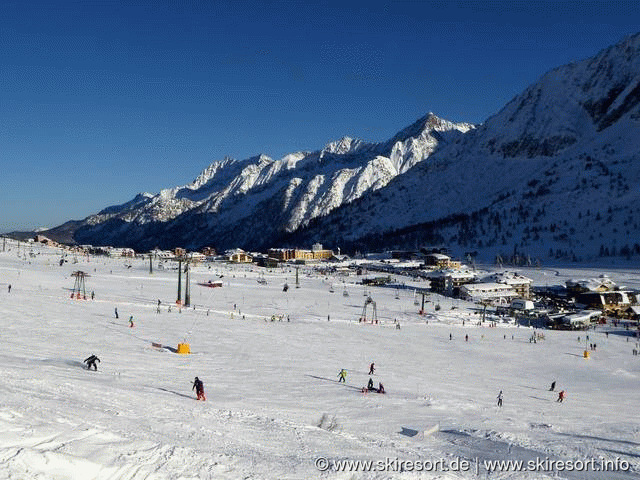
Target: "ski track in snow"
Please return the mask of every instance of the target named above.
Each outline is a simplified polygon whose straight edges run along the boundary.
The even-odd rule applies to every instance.
[[[547,338],[535,345],[528,342],[532,330],[501,322],[498,328],[477,327],[473,305],[440,297],[432,294],[426,318],[416,314],[411,290],[401,290],[397,300],[394,289],[370,287],[382,324],[358,324],[365,298],[354,277],[340,278],[300,275],[301,288],[282,292],[284,282],[293,285],[295,272],[288,268],[265,271],[266,286],[258,284],[259,269],[249,266],[195,266],[192,270],[191,299],[197,308],[167,308],[176,297],[176,271],[166,270],[149,275],[147,261],[133,260],[130,270],[119,260],[95,257],[59,267],[59,250],[33,246],[36,257],[17,256],[15,243],[0,255],[0,316],[2,320],[0,362],[0,479],[165,479],[440,478],[444,479],[505,478],[632,479],[640,473],[640,425],[638,421],[640,364],[624,331],[607,326],[590,333],[599,346],[588,361],[582,358],[584,332],[545,332]],[[469,460],[553,460],[622,459],[630,463],[631,471],[601,472],[454,472],[319,472],[313,464],[317,457],[335,460],[430,460],[463,458]],[[539,281],[595,276],[597,271],[558,269],[554,272],[540,268],[521,272]],[[87,292],[96,291],[96,300],[71,300],[72,270],[88,271]],[[384,382],[388,394],[361,394],[370,361],[377,363],[373,382]],[[204,380],[208,402],[197,402],[190,386],[195,374]],[[441,429],[424,439],[402,435],[402,427],[425,430],[438,423]],[[603,271],[626,285],[637,282],[637,271]],[[569,393],[565,404],[555,402],[557,394],[546,389],[553,379]],[[97,372],[84,370],[82,360],[93,352],[102,359]],[[195,284],[224,273],[222,288],[208,289]],[[170,351],[185,339],[191,346],[192,355],[178,355]],[[348,371],[347,385],[337,383],[336,374],[341,367]],[[349,297],[328,291],[344,281]],[[504,390],[504,408],[495,407],[497,391]],[[162,300],[161,314],[155,313],[157,298]],[[128,328],[128,316],[133,315],[136,327]],[[273,315],[284,315],[284,321],[270,321]],[[403,329],[396,330],[392,320],[399,319]],[[121,318],[113,318],[116,306]]]

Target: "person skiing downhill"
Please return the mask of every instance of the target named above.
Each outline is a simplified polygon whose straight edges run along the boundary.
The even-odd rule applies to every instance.
[[[369,375],[373,375],[375,371],[375,365],[373,362],[370,364]]]
[[[497,397],[497,405],[498,407],[502,407],[503,399],[503,393],[501,389]]]
[[[117,308],[116,306],[114,310],[115,318],[118,319],[119,317]]]
[[[90,370],[93,365],[94,370],[97,371],[97,367],[96,362],[100,362],[100,359],[95,355],[93,354],[86,359],[82,362],[87,364],[87,370]]]
[[[347,372],[345,369],[341,369],[338,375],[339,380],[339,384],[341,382],[346,383],[346,380]]]
[[[560,390],[557,401],[558,402],[562,403],[565,397],[565,392],[563,389],[561,392]]]
[[[129,319],[129,327],[132,328],[134,327],[133,315],[131,315]]]
[[[206,398],[204,392],[204,388],[203,383],[196,375],[193,385],[192,390],[195,390],[197,395],[197,400],[201,400],[206,401]]]

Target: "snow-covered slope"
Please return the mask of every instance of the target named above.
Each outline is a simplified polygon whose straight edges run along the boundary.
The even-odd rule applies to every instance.
[[[85,219],[75,233],[75,240],[81,243],[127,245],[139,248],[151,248],[158,245],[196,247],[214,243],[217,247],[243,246],[250,247],[262,242],[268,242],[281,232],[289,232],[307,224],[310,219],[326,215],[335,208],[385,186],[388,182],[430,156],[438,146],[452,141],[459,135],[474,127],[469,124],[457,124],[443,120],[430,113],[386,142],[370,143],[347,137],[329,143],[321,151],[292,153],[278,160],[262,155],[241,161],[229,158],[211,164],[189,185],[163,190],[156,195],[142,194],[122,205],[108,208]]]
[[[623,249],[640,254],[640,246],[634,244],[640,231],[636,207],[640,198],[637,186],[640,182],[640,34],[636,34],[588,59],[551,70],[481,126],[441,149],[407,175],[398,176],[384,188],[313,223],[311,228],[291,238],[302,239],[316,238],[331,245],[339,241],[345,246],[366,248],[377,244],[405,246],[433,242],[450,244],[460,251],[479,250],[488,254],[520,252],[546,257],[551,250],[554,255],[576,257]]]
[[[584,360],[585,332],[546,331],[544,341],[530,342],[532,330],[490,315],[481,327],[476,304],[431,295],[426,315],[418,315],[412,289],[370,287],[380,324],[358,323],[365,299],[355,277],[320,275],[301,267],[300,287],[282,291],[292,275],[288,268],[265,271],[266,286],[256,282],[260,274],[252,266],[194,265],[191,270],[191,309],[176,307],[176,264],[148,273],[148,260],[81,257],[59,266],[60,250],[9,242],[0,252],[0,317],[2,322],[0,433],[0,478],[10,480],[297,480],[308,479],[345,480],[490,479],[515,480],[632,480],[640,475],[640,425],[638,421],[640,357],[631,355],[636,343],[624,326],[603,325],[587,333],[598,348]],[[617,284],[640,287],[637,270],[559,271],[524,269],[539,283],[608,274]],[[86,287],[95,293],[95,300],[70,299],[74,270],[90,271]],[[375,362],[374,383],[384,383],[386,395],[362,394],[370,362]],[[485,462],[494,460],[533,462],[532,468],[509,466],[491,473]],[[341,460],[382,462],[382,467],[339,470]],[[191,385],[196,374],[204,383],[207,402],[197,402]],[[423,473],[387,461],[431,462]],[[217,273],[224,276],[222,289],[197,286]],[[96,372],[84,370],[82,361],[93,353],[101,359]],[[437,425],[441,428],[429,436],[403,434],[404,429],[425,430]],[[190,343],[191,355],[174,354],[178,341]],[[444,471],[456,458],[472,466]],[[349,371],[345,384],[338,383],[336,376],[341,367]],[[579,468],[560,467],[556,462],[583,462]],[[568,392],[564,403],[555,402],[559,389]],[[496,407],[496,395],[503,390],[504,406]],[[599,472],[601,458],[614,468]],[[339,293],[330,293],[330,282],[340,286]],[[269,321],[272,315],[283,316],[285,321]],[[557,381],[556,392],[548,391],[551,381]],[[401,276],[398,281],[422,287]],[[134,328],[128,327],[128,316],[134,316]],[[351,296],[341,295],[342,284]],[[157,314],[157,298],[163,302]]]

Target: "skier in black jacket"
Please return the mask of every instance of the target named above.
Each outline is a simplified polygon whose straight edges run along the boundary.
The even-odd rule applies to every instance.
[[[97,367],[96,362],[100,362],[100,360],[97,356],[93,354],[86,359],[82,362],[87,364],[87,368],[89,371],[93,365],[94,370],[97,371]]]
[[[203,383],[198,377],[195,377],[193,385],[192,390],[196,390],[197,398],[197,400],[201,400],[205,401],[206,399],[204,392],[204,388]]]

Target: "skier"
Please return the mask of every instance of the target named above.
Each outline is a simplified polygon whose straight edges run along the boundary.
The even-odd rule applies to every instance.
[[[375,365],[373,362],[370,364],[369,375],[373,375],[375,371]]]
[[[379,383],[379,386],[377,392],[378,393],[384,394],[385,392],[385,391],[384,387],[382,383]]]
[[[117,308],[116,306],[114,311],[115,313],[115,318],[118,319],[119,317]]]
[[[83,363],[87,363],[87,368],[89,371],[93,365],[94,370],[97,371],[97,367],[96,362],[100,362],[100,360],[97,356],[93,354],[86,359],[85,359]]]
[[[468,338],[469,338],[467,333],[465,336],[465,342],[468,342]]]
[[[344,368],[342,369],[341,369],[338,375],[339,380],[339,384],[341,382],[346,383],[346,380],[347,372]]]
[[[132,328],[134,327],[133,316],[132,314],[129,319],[129,327]]]
[[[561,392],[560,390],[557,401],[558,402],[562,403],[565,397],[565,392],[563,389]]]
[[[555,379],[551,384],[549,391],[554,391],[555,389],[556,383]]]
[[[498,407],[502,407],[503,399],[503,393],[501,389],[497,397],[497,405]]]
[[[449,336],[450,342],[452,339],[452,335],[450,332]]]
[[[374,388],[374,383],[372,379],[370,378],[368,382],[367,389],[370,391],[376,390]]]
[[[95,294],[95,293],[93,290],[91,293],[91,300],[94,300]]]
[[[196,375],[193,385],[192,390],[196,390],[197,398],[197,400],[201,400],[205,401],[206,399],[204,392],[204,388],[203,383]]]
[[[11,291],[11,284],[9,284],[8,287],[8,293],[12,292]]]

